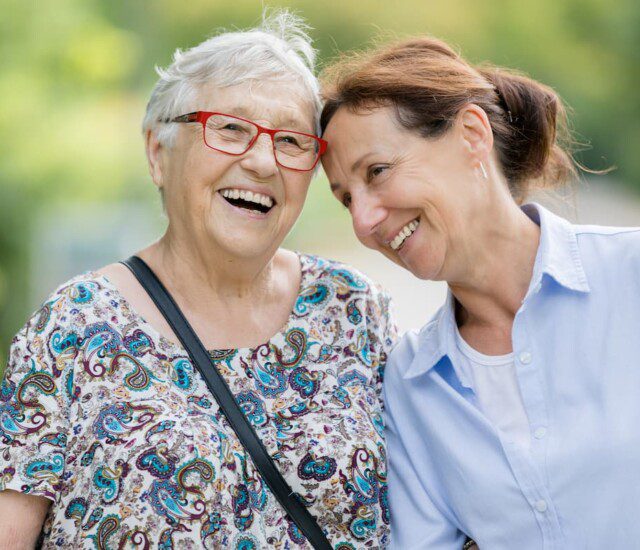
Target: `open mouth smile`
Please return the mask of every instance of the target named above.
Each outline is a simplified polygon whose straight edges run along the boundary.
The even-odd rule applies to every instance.
[[[416,230],[420,222],[418,217],[404,226],[398,233],[389,243],[390,247],[395,251],[398,251],[402,246],[407,238],[411,236]]]
[[[266,214],[271,210],[276,203],[275,199],[267,195],[236,188],[226,188],[219,191],[220,195],[230,204],[238,208],[242,208],[254,213]]]

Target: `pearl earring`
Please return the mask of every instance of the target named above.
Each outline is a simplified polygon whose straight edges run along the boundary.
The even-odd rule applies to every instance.
[[[488,175],[483,163],[481,161],[480,163],[480,167],[483,177],[488,180]]]

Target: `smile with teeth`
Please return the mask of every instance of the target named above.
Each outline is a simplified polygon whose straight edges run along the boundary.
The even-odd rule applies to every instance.
[[[389,244],[393,250],[397,250],[401,247],[404,242],[417,228],[419,224],[419,220],[417,219],[412,221],[405,225]]]
[[[269,196],[244,190],[233,188],[227,188],[220,191],[219,192],[228,202],[234,206],[257,212],[264,213],[268,212],[274,206],[274,200]]]

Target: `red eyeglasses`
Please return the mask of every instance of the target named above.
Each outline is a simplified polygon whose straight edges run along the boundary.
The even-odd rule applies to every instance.
[[[203,137],[205,145],[212,149],[224,153],[237,156],[245,154],[255,143],[260,135],[264,132],[271,137],[276,163],[285,168],[297,171],[309,171],[314,169],[321,155],[326,151],[327,145],[326,141],[314,135],[283,129],[270,129],[259,125],[252,121],[231,115],[215,112],[197,111],[162,121],[164,122],[189,123],[194,122],[201,123],[203,128]]]

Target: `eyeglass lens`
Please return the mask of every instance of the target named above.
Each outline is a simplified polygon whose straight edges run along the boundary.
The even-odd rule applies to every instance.
[[[209,147],[232,154],[241,154],[246,151],[258,132],[258,128],[253,124],[231,116],[216,114],[209,117],[205,125],[204,140]],[[283,130],[275,133],[273,137],[274,151],[277,162],[283,166],[294,169],[305,170],[312,168],[316,161],[318,155],[319,143],[314,137],[291,131]]]

